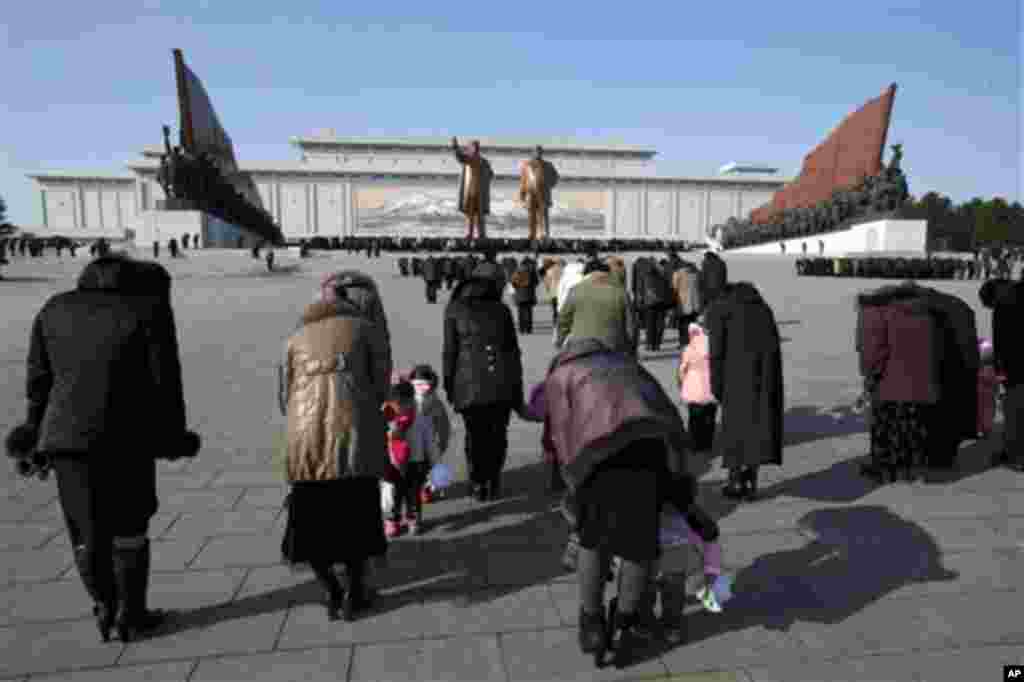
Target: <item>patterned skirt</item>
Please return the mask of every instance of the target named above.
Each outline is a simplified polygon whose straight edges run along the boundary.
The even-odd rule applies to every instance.
[[[872,406],[871,433],[871,444],[872,460],[876,465],[886,467],[913,467],[926,465],[930,430],[934,409],[932,404],[910,402],[878,401]]]

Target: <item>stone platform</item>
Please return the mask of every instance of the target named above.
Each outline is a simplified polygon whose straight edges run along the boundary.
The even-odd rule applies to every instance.
[[[922,220],[902,220],[886,219],[856,224],[841,230],[729,249],[728,253],[739,255],[776,255],[784,253],[788,255],[825,256],[851,256],[855,254],[870,254],[880,257],[893,257],[892,254],[912,254],[916,257],[926,256],[927,222]],[[781,250],[785,244],[785,253]],[[825,246],[821,251],[820,244]]]
[[[181,610],[173,626],[147,642],[100,644],[69,550],[53,482],[24,481],[0,465],[0,679],[41,681],[408,680],[647,680],[928,682],[1000,679],[1002,664],[1024,662],[1024,476],[986,466],[992,443],[965,443],[958,471],[926,483],[872,487],[856,476],[856,461],[866,450],[865,424],[850,408],[860,388],[853,345],[853,296],[870,283],[846,279],[798,280],[788,260],[724,255],[731,279],[754,279],[774,308],[782,333],[787,412],[785,466],[764,470],[761,501],[735,508],[716,493],[724,475],[715,462],[693,462],[702,473],[702,498],[721,522],[726,565],[736,574],[738,595],[721,616],[690,609],[688,641],[679,647],[645,652],[645,660],[630,669],[596,671],[576,647],[576,585],[558,564],[566,532],[538,465],[540,426],[513,421],[505,499],[479,506],[458,493],[426,508],[426,535],[396,540],[387,564],[373,578],[384,594],[370,613],[353,624],[327,624],[311,574],[290,572],[279,560],[284,488],[271,460],[284,423],[276,408],[275,369],[283,342],[326,271],[357,266],[375,275],[383,291],[398,367],[425,361],[440,367],[442,304],[425,305],[422,282],[398,277],[395,259],[320,253],[302,261],[281,253],[273,275],[244,252],[188,252],[179,260],[160,259],[172,273],[190,424],[206,439],[198,460],[159,466],[160,509],[151,526],[155,552],[151,605]],[[3,298],[1,429],[5,432],[24,417],[24,363],[31,319],[47,296],[71,286],[88,257],[13,260],[0,284]],[[539,306],[535,334],[521,339],[528,383],[539,381],[551,356],[550,308]],[[936,281],[929,285],[957,294],[978,311],[979,334],[990,335],[990,314],[978,308],[976,282]],[[670,332],[662,353],[642,356],[674,396],[675,338]],[[462,424],[457,418],[449,460],[462,474]],[[323,530],[343,541],[344,523]]]

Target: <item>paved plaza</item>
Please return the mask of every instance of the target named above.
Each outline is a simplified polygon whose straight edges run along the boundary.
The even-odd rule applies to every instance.
[[[152,639],[130,644],[100,643],[85,592],[73,568],[54,482],[22,481],[5,462],[0,468],[0,679],[169,682],[333,680],[702,680],[727,682],[980,681],[1001,679],[1002,664],[1024,662],[1024,475],[987,467],[993,444],[969,442],[961,450],[959,470],[925,482],[872,486],[856,475],[856,461],[868,450],[864,421],[850,409],[861,388],[853,345],[855,293],[880,282],[842,278],[796,278],[790,257],[726,257],[730,279],[754,280],[775,312],[783,338],[786,408],[785,466],[763,469],[761,501],[737,507],[717,495],[724,473],[715,461],[693,463],[702,473],[702,499],[721,521],[725,564],[735,574],[737,595],[718,616],[688,606],[688,641],[679,647],[647,651],[633,668],[596,670],[576,642],[576,579],[559,566],[566,533],[540,463],[540,426],[513,419],[505,498],[492,504],[471,504],[458,487],[448,499],[425,507],[425,535],[397,540],[372,578],[383,594],[369,613],[353,623],[328,623],[313,576],[281,565],[284,483],[273,457],[285,422],[276,409],[276,368],[283,342],[326,271],[355,267],[375,276],[389,317],[396,368],[426,361],[440,369],[444,292],[438,305],[425,305],[422,280],[399,277],[394,255],[374,260],[342,253],[316,254],[305,261],[282,251],[273,275],[244,251],[190,252],[181,260],[160,259],[175,276],[174,295],[190,427],[203,434],[203,448],[197,460],[159,465],[160,509],[151,526],[154,550],[151,606],[178,610],[171,624]],[[45,259],[17,259],[3,270],[0,424],[4,434],[25,417],[24,366],[31,320],[47,296],[71,287],[88,257],[56,259],[49,251]],[[550,307],[538,306],[535,334],[521,339],[527,383],[540,380],[552,355]],[[642,357],[675,397],[676,337],[670,331],[661,353]],[[930,285],[962,297],[978,314],[979,334],[990,336],[991,316],[977,301],[978,282],[942,281]],[[455,433],[448,459],[464,477],[461,422],[454,418]],[[322,530],[344,541],[345,518]]]

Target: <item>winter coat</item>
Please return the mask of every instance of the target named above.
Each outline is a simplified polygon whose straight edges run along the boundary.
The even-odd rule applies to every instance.
[[[558,312],[561,313],[569,296],[570,291],[583,280],[583,265],[578,263],[572,263],[567,265],[563,268],[558,281],[557,299],[558,303]]]
[[[566,481],[572,490],[578,489],[598,464],[639,439],[660,438],[666,442],[667,464],[671,473],[680,474],[686,470],[685,462],[692,452],[692,445],[678,410],[658,381],[631,355],[611,351],[597,339],[579,339],[571,342],[553,359],[545,382],[544,397],[546,408],[543,438],[557,458]]]
[[[634,301],[639,309],[668,309],[672,304],[672,297],[670,284],[663,271],[653,259],[648,257],[642,257],[635,262],[633,268],[633,280],[632,285]]]
[[[481,215],[488,215],[490,211],[490,193],[491,183],[494,175],[490,164],[482,155],[474,160],[461,150],[455,149],[456,160],[464,166],[459,181],[458,195],[459,201],[458,210],[465,215],[467,206],[466,182],[467,172],[466,165],[475,164],[479,175],[478,179],[479,193],[479,209]]]
[[[446,308],[444,317],[443,382],[448,401],[457,412],[470,407],[497,404],[505,404],[517,407],[523,403],[523,371],[517,334],[510,310],[501,300],[501,289],[496,279],[473,277],[457,286]]]
[[[612,281],[610,273],[597,271],[585,277],[571,289],[559,311],[557,345],[561,346],[570,335],[573,339],[588,338],[600,339],[611,350],[632,353],[635,331],[625,290]]]
[[[977,377],[978,408],[976,414],[976,421],[975,425],[977,433],[988,433],[992,431],[996,405],[996,396],[1001,377],[997,373],[993,365],[987,365],[980,368]]]
[[[432,391],[422,396],[417,396],[417,404],[418,414],[431,419],[438,455],[443,455],[448,449],[450,441],[451,427],[448,412],[441,399],[436,392]]]
[[[684,315],[696,315],[701,311],[702,307],[699,272],[696,267],[685,263],[681,268],[675,271],[672,278],[672,286],[675,296],[679,314]]]
[[[610,256],[605,260],[609,266],[612,275],[612,279],[620,286],[625,289],[627,285],[627,271],[625,263],[621,257],[615,256]]]
[[[727,267],[725,263],[718,255],[708,251],[704,257],[699,278],[702,300],[705,306],[715,301],[722,292],[727,283]]]
[[[388,466],[387,425],[381,407],[388,398],[391,368],[389,343],[381,326],[366,318],[358,307],[346,301],[334,303],[318,302],[306,307],[299,328],[286,342],[285,355],[280,374],[281,406],[287,417],[286,477],[289,482],[330,480],[347,477],[366,476],[383,477]],[[342,390],[341,381],[349,381],[347,390]]]
[[[948,447],[957,448],[962,440],[976,438],[975,420],[970,417],[978,410],[977,376],[981,363],[977,340],[978,336],[975,315],[970,306],[956,296],[926,287],[921,287],[936,310],[940,322],[941,346],[944,350],[940,360],[940,387],[939,406],[940,416],[937,420],[937,427],[942,435],[940,441]]]
[[[782,463],[784,393],[780,338],[773,312],[752,284],[741,282],[730,287],[720,300],[705,313],[709,345],[712,393],[721,404],[722,424],[714,445],[716,455],[722,455],[725,467],[753,466]]]
[[[713,402],[715,398],[712,392],[710,376],[711,372],[707,334],[701,332],[690,335],[689,342],[681,354],[681,358],[678,370],[678,378],[680,386],[680,399],[687,404],[707,404]]]
[[[935,307],[925,291],[917,286],[897,285],[884,287],[876,291],[860,295],[857,300],[862,309],[860,360],[862,374],[870,384],[876,387],[873,392],[878,400],[935,404],[941,397],[940,371],[943,353],[940,311]]]
[[[993,310],[993,344],[996,369],[1006,377],[1006,385],[1008,389],[1024,383],[1024,324],[1020,324],[1024,316],[1024,283],[1017,282],[1009,286],[997,297]]]
[[[557,295],[563,268],[561,261],[554,260],[548,262],[543,276],[544,288],[544,293],[543,298],[544,302],[557,301]]]
[[[443,278],[441,267],[441,265],[437,259],[431,256],[426,259],[422,266],[422,275],[425,282],[432,283],[440,282]]]
[[[539,282],[539,277],[533,262],[524,262],[512,277],[512,283],[515,290],[515,303],[518,305],[535,305],[537,302],[536,288]],[[518,280],[519,282],[526,281],[526,286],[516,286]]]
[[[507,283],[506,272],[504,268],[500,264],[486,260],[476,265],[471,274],[472,278],[492,279],[498,283],[499,291],[503,291]]]
[[[41,454],[76,453],[96,457],[136,457],[173,458],[187,454],[182,452],[186,429],[186,412],[175,320],[170,302],[170,277],[164,267],[116,256],[102,256],[85,267],[74,290],[52,296],[33,320],[27,362],[27,424],[37,432],[36,450]]]

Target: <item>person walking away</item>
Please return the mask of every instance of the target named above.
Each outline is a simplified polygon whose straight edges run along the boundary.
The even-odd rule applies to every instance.
[[[549,301],[552,309],[552,324],[553,328],[557,328],[558,322],[558,300],[557,295],[560,280],[563,269],[566,264],[564,260],[551,257],[546,259],[540,274],[544,284],[544,300]]]
[[[714,455],[722,457],[722,462],[729,472],[729,480],[722,493],[729,498],[752,500],[756,498],[759,466],[767,464],[782,465],[784,393],[780,335],[773,312],[753,284],[746,282],[727,285],[724,292],[705,313],[710,358],[712,394],[717,398],[722,414],[721,427],[714,439]]]
[[[364,582],[367,559],[386,554],[387,546],[381,515],[379,480],[385,475],[388,463],[386,425],[381,408],[388,395],[391,370],[390,342],[382,307],[373,280],[361,273],[345,272],[329,276],[322,284],[319,300],[305,307],[298,327],[286,341],[284,359],[279,369],[279,404],[287,419],[284,471],[291,490],[286,499],[287,523],[281,549],[284,560],[292,564],[309,564],[325,592],[328,620],[350,619],[369,606],[372,594]],[[344,519],[344,534],[324,532],[325,519]],[[332,566],[343,562],[348,576],[347,591],[339,582]]]
[[[726,263],[716,254],[710,251],[705,253],[700,271],[699,284],[704,310],[715,302],[724,289],[728,280]]]
[[[462,416],[466,426],[465,447],[468,471],[474,497],[479,501],[496,500],[500,495],[501,473],[507,456],[509,423],[512,410],[523,405],[523,369],[515,326],[509,308],[501,301],[501,287],[499,279],[474,275],[456,287],[444,314],[443,379],[447,400],[454,410]]]
[[[159,241],[154,241],[152,246],[153,254],[153,258],[156,259],[159,257],[160,245]]]
[[[710,451],[712,447],[717,413],[717,406],[711,388],[708,338],[703,328],[698,323],[691,323],[687,330],[689,342],[682,352],[678,369],[678,381],[680,388],[680,397],[688,410],[688,429],[694,441],[694,449],[698,452]]]
[[[672,281],[672,287],[677,308],[677,328],[681,350],[689,343],[689,327],[697,319],[702,307],[699,272],[691,263],[684,261],[673,274]]]
[[[422,272],[426,287],[426,302],[433,304],[437,302],[437,292],[441,283],[441,270],[437,259],[432,254],[424,262],[422,268]]]
[[[394,486],[394,500],[389,519],[385,523],[385,535],[389,538],[397,537],[405,528],[412,535],[419,535],[421,512],[421,502],[420,493],[427,478],[430,460],[438,458],[432,451],[435,446],[432,422],[429,418],[420,419],[417,413],[416,394],[412,385],[404,376],[392,388],[391,398],[384,408],[385,417],[389,425],[388,443],[390,464],[385,480]]]
[[[561,348],[569,338],[597,338],[612,350],[632,354],[635,347],[634,340],[635,330],[626,291],[617,282],[612,280],[609,266],[600,260],[591,260],[583,267],[583,279],[568,292],[560,313],[557,344]]]
[[[169,240],[168,247],[169,252],[172,258],[178,258],[178,243],[176,239],[173,238]]]
[[[520,334],[533,334],[533,309],[537,302],[536,288],[538,283],[538,278],[534,262],[529,259],[524,259],[520,266],[513,274],[511,278],[511,283],[515,291],[515,301],[518,314],[519,330]]]
[[[93,612],[102,641],[108,641],[113,629],[124,644],[153,632],[164,620],[166,614],[146,608],[152,549],[148,537],[149,522],[157,510],[156,460],[196,456],[200,446],[200,436],[186,429],[186,412],[176,328],[171,302],[171,278],[163,267],[118,256],[99,256],[84,268],[73,291],[60,293],[48,299],[33,321],[28,353],[26,390],[28,419],[7,436],[8,453],[17,457],[33,456],[51,465],[56,474],[58,494],[78,574],[93,602]]]

